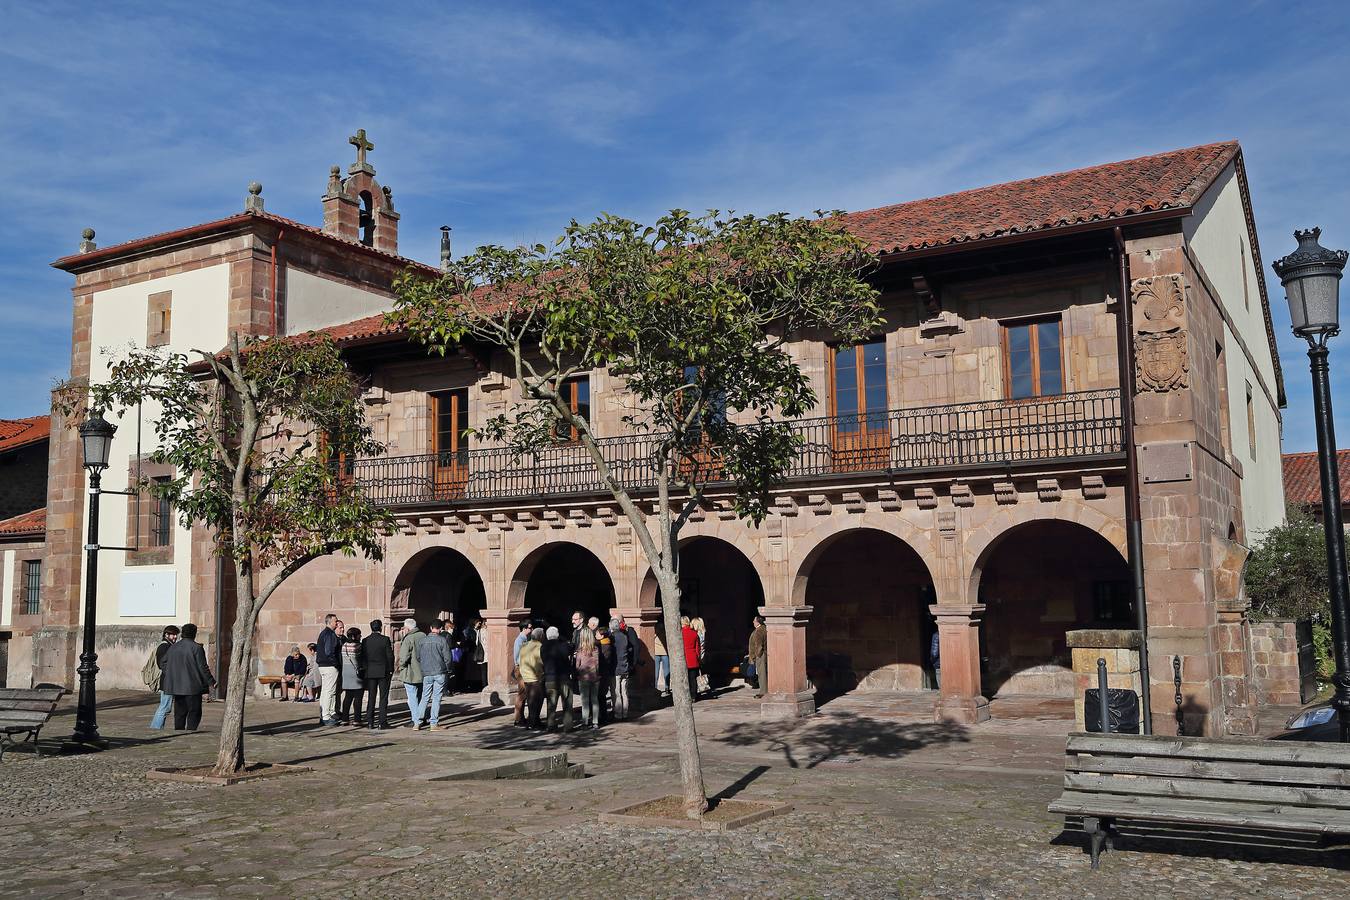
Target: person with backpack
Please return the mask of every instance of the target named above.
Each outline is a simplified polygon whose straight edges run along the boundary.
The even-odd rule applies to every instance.
[[[162,671],[165,657],[169,649],[179,639],[180,629],[174,625],[169,625],[163,629],[161,642],[150,654],[143,668],[142,675],[143,681],[150,690],[159,693],[159,702],[150,724],[151,729],[162,730],[173,703],[173,695],[161,690]]]

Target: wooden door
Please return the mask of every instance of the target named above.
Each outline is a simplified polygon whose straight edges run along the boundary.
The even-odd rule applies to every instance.
[[[890,431],[887,410],[887,376],[884,340],[878,339],[855,347],[835,348],[831,370],[833,468],[838,472],[861,471],[888,467],[890,458]]]
[[[439,500],[463,498],[469,474],[468,437],[468,389],[457,389],[432,394],[433,498]]]

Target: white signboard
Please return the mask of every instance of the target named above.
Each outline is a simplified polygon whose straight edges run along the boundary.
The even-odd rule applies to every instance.
[[[176,570],[124,570],[121,576],[119,599],[119,612],[120,616],[171,617],[176,616]]]

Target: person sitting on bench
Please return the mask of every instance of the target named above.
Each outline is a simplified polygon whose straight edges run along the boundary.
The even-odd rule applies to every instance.
[[[308,664],[298,645],[294,645],[285,662],[283,678],[281,684],[281,699],[284,703],[290,699],[288,695],[290,687],[295,689],[295,699],[298,703],[307,690],[304,685],[305,677],[308,670]]]

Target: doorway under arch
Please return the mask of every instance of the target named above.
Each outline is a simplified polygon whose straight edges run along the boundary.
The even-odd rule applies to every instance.
[[[703,668],[714,688],[724,686],[732,679],[732,669],[740,663],[746,654],[753,618],[764,603],[764,592],[759,574],[744,553],[730,542],[712,536],[692,536],[681,541],[679,556],[681,596],[681,615],[703,618],[706,634]],[[664,606],[654,576],[649,569],[643,584],[643,603]]]
[[[435,547],[421,551],[407,562],[395,583],[394,598],[395,616],[399,609],[406,609],[424,629],[443,612],[452,612],[457,627],[462,628],[480,614],[487,604],[482,578],[468,558],[458,551],[448,547]]]
[[[594,616],[607,623],[614,601],[614,586],[604,563],[591,551],[580,545],[568,542],[556,542],[539,547],[521,563],[511,583],[511,605],[529,608],[531,618],[557,626],[564,635],[570,634],[570,619],[573,612],[580,610],[586,617]]]
[[[980,628],[983,693],[991,699],[1000,695],[1033,695],[1072,698],[1076,689],[1065,633],[1078,628],[1134,628],[1131,571],[1118,549],[1097,532],[1071,521],[1048,519],[1018,525],[998,537],[987,547],[977,568],[979,602],[986,606]]]
[[[839,532],[814,549],[803,563],[798,578],[805,578],[805,604],[814,609],[806,630],[807,671],[820,700],[851,691],[918,691],[936,687],[929,653],[935,625],[928,608],[934,601],[934,588],[929,570],[917,552],[901,538],[880,530],[865,528]]]

